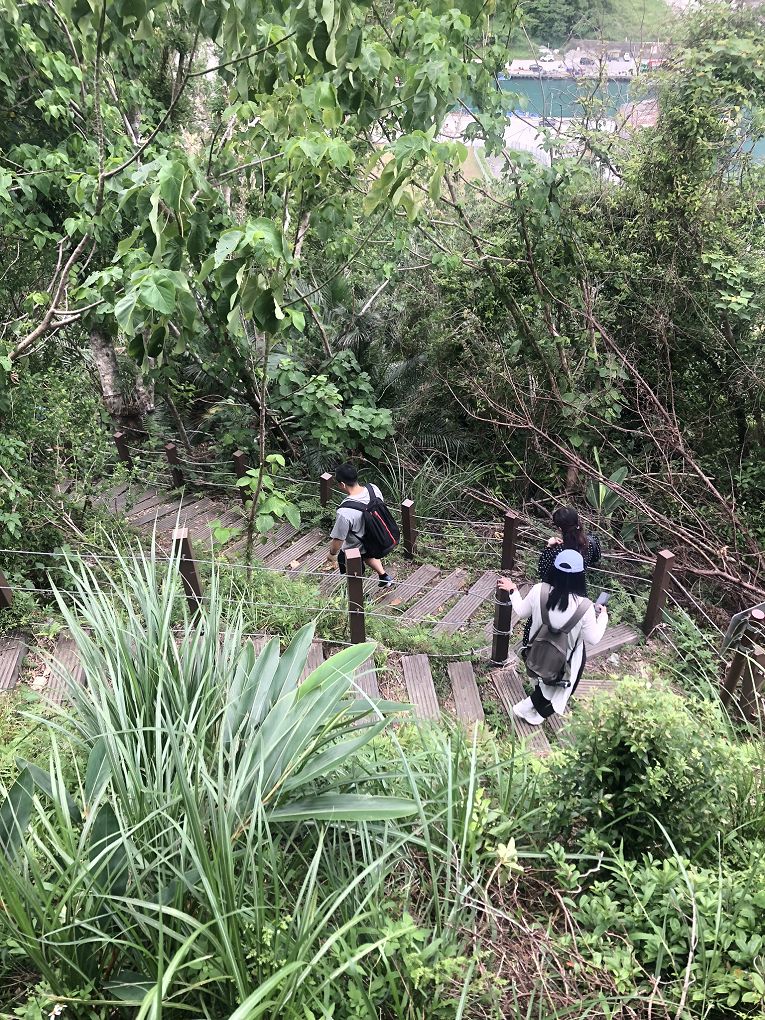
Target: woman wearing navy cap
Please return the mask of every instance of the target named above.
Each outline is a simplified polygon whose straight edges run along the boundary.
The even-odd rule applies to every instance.
[[[573,623],[566,637],[567,652],[564,672],[559,683],[553,685],[538,681],[531,696],[513,706],[514,714],[532,725],[538,725],[555,713],[562,714],[570,697],[575,691],[585,667],[586,659],[585,641],[593,646],[602,640],[608,624],[608,614],[605,606],[595,607],[587,597],[584,559],[577,550],[565,549],[557,554],[543,581],[533,586],[524,599],[513,582],[505,577],[498,580],[498,588],[509,593],[515,618],[530,619],[530,639],[532,643],[543,624],[543,604],[552,630],[560,631]]]

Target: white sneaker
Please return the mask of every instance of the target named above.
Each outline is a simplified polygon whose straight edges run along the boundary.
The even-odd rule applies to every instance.
[[[544,723],[544,719],[533,706],[531,698],[527,698],[513,706],[513,714],[533,726],[538,726]]]

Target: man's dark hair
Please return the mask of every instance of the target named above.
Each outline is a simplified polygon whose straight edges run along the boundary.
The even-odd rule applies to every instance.
[[[341,482],[347,485],[352,485],[358,483],[358,472],[355,466],[351,463],[346,463],[337,467],[335,473],[335,478],[337,482]]]

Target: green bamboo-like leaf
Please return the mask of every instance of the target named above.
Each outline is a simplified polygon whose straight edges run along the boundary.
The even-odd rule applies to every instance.
[[[88,757],[84,788],[86,805],[90,805],[98,795],[109,778],[109,766],[106,743],[103,738],[99,738],[94,744]]]
[[[298,693],[298,697],[305,697],[317,687],[334,678],[338,673],[351,679],[356,669],[365,663],[374,653],[376,646],[372,641],[343,649],[326,660],[308,677],[300,687]]]
[[[294,961],[283,966],[240,1004],[236,1010],[230,1015],[229,1020],[258,1020],[264,1013],[266,1009],[271,1010],[274,1004],[269,997],[271,993],[277,991],[282,983],[295,971],[305,965],[299,961]]]
[[[271,820],[275,822],[324,821],[374,821],[406,817],[416,813],[417,807],[414,801],[407,799],[382,796],[367,796],[355,794],[325,794],[292,802],[274,809],[270,813]]]
[[[36,787],[53,800],[65,808],[70,820],[74,823],[78,823],[81,817],[79,808],[68,792],[64,791],[64,803],[61,805],[58,788],[54,784],[52,776],[34,764],[20,758],[16,761],[21,769],[29,771]]]
[[[336,742],[325,751],[312,755],[307,765],[284,782],[282,789],[286,792],[303,785],[316,778],[327,775],[337,768],[352,755],[381,732],[388,724],[388,719],[382,719],[372,726],[356,731],[358,735],[353,738]]]
[[[105,802],[98,811],[91,830],[90,859],[97,872],[99,884],[112,895],[119,896],[124,894],[127,886],[127,851],[119,821],[111,805]]]
[[[252,676],[243,691],[242,711],[246,706],[249,716],[249,725],[254,728],[259,727],[267,713],[275,697],[274,675],[278,667],[279,657],[279,638],[272,638],[262,650],[254,667]],[[244,719],[245,715],[240,716]]]
[[[306,660],[315,631],[315,625],[311,623],[300,629],[281,658],[274,679],[274,686],[281,694],[297,688],[301,673],[305,667]]]
[[[11,787],[5,800],[0,808],[0,847],[7,858],[12,859],[20,846],[25,832],[29,823],[33,806],[33,796],[34,782],[29,769],[25,768]]]

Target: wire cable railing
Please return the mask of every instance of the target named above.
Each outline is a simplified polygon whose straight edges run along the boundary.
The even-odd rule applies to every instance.
[[[209,519],[215,511],[215,493],[226,494],[229,506],[222,502],[219,511],[226,520],[224,529],[237,524],[242,489],[235,484],[247,462],[223,459],[208,448],[200,448],[198,459],[188,451],[186,443],[175,438],[161,449],[154,448],[155,438],[143,444],[114,436],[121,459],[129,464],[131,479],[150,488],[172,478],[173,487],[182,493],[185,485],[208,494],[191,502],[186,516],[179,502],[177,525],[193,525],[188,533],[195,543],[202,539],[199,523],[206,516],[205,526],[216,523]],[[534,518],[505,513],[503,520],[477,519],[475,515],[451,518],[443,515],[417,514],[414,506],[407,521],[402,504],[401,518],[405,529],[405,550],[441,558],[442,563],[452,561],[466,538],[465,555],[497,572],[518,569],[521,558],[536,555],[549,530]],[[604,554],[600,562],[590,568],[590,573],[611,595],[623,594],[645,607],[644,629],[648,634],[661,622],[664,603],[688,609],[713,633],[722,633],[701,598],[659,559],[672,554],[660,553],[655,562],[650,557],[622,551]],[[254,545],[249,562],[228,561],[224,545],[208,558],[188,549],[182,558],[185,569],[206,572],[220,569],[234,577],[241,571],[261,570],[318,583],[323,592],[332,573],[301,562],[310,552],[283,566],[265,563]],[[274,473],[274,480],[319,494],[322,507],[332,508],[331,482],[325,474],[321,480]],[[0,548],[2,556],[50,557],[64,563],[67,553]],[[90,566],[117,561],[120,556],[85,550],[81,556]],[[499,621],[499,601],[492,624],[494,637],[506,638],[511,628]],[[440,590],[442,605],[465,593],[460,585]],[[377,612],[372,605],[363,610],[369,620],[402,618]],[[251,603],[253,609],[290,609],[289,603]],[[342,612],[339,608],[307,604],[305,612]],[[242,532],[234,528],[228,544],[241,547]],[[150,523],[151,501],[141,516],[143,525]],[[156,518],[168,519],[167,506],[158,506]],[[35,594],[52,594],[52,589],[26,587]],[[211,437],[200,430],[189,430],[186,435]],[[245,531],[249,523],[243,513],[241,520]],[[394,588],[407,583],[406,578],[394,583]],[[173,490],[168,487],[168,500],[174,499]]]

